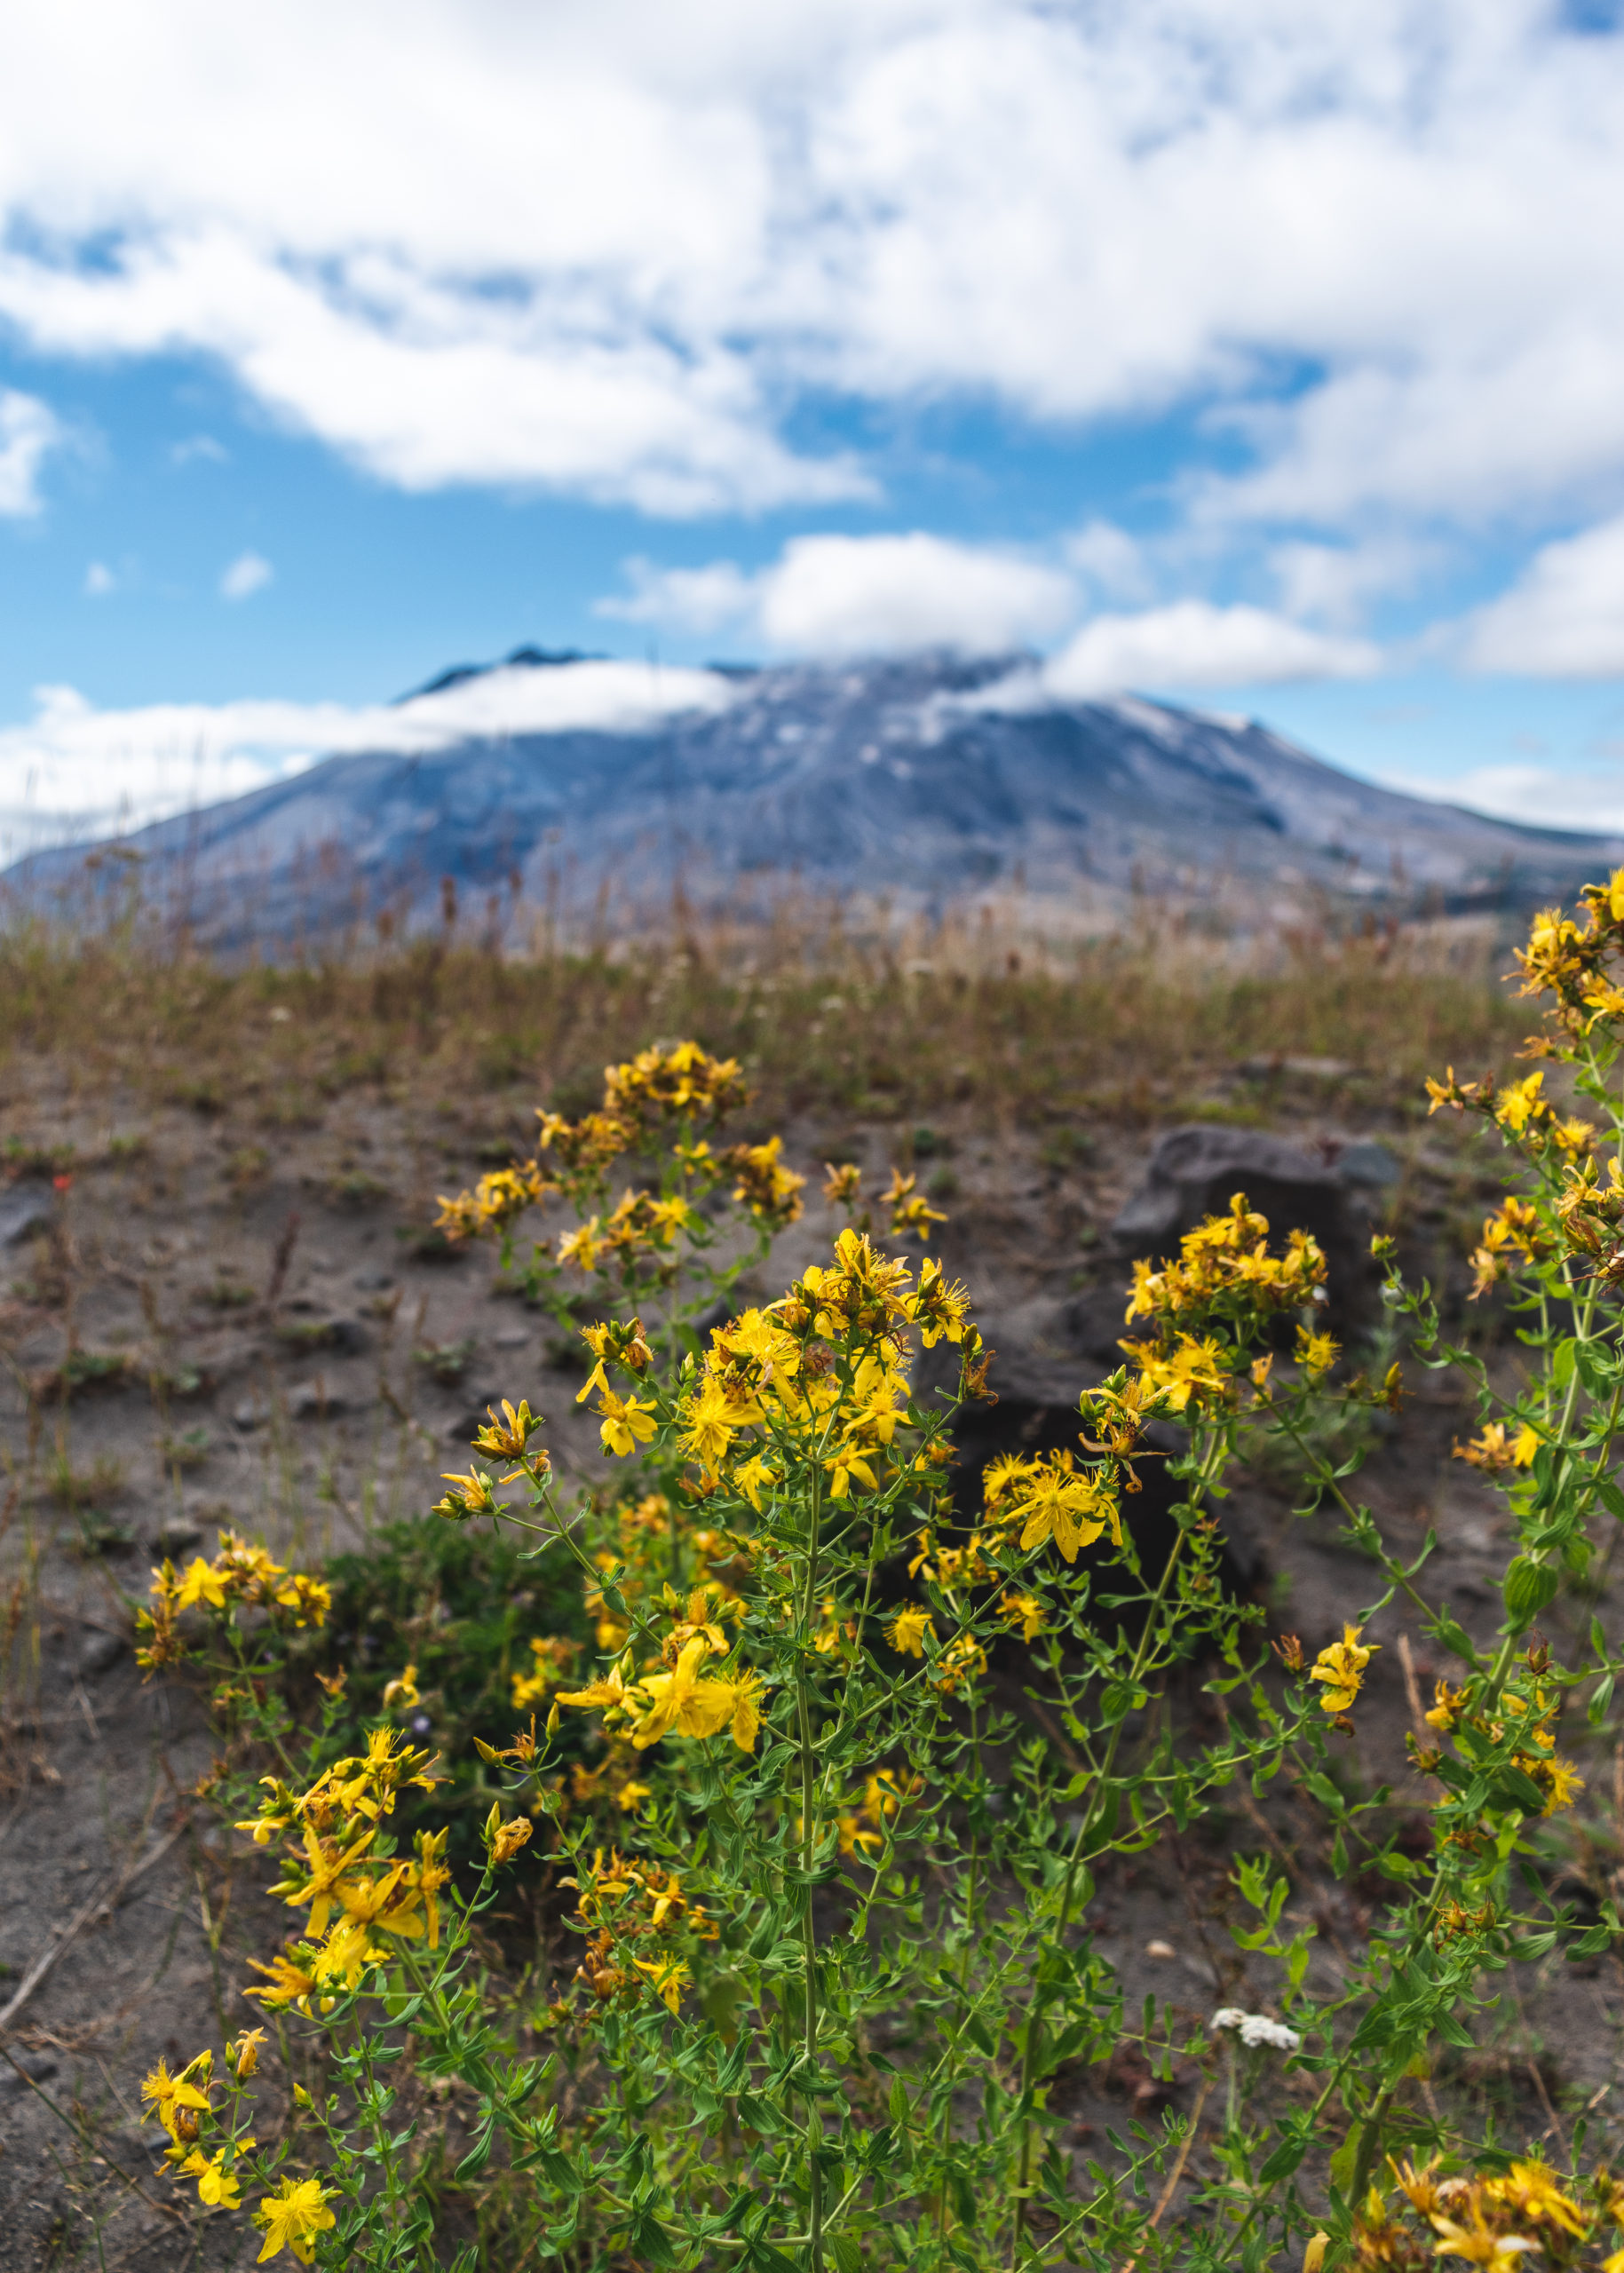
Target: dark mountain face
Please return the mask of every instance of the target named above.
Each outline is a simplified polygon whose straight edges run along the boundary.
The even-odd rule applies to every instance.
[[[424,752],[385,749],[329,760],[281,785],[136,833],[149,897],[225,945],[317,936],[391,908],[408,921],[438,913],[445,877],[464,892],[550,904],[566,917],[608,905],[617,921],[658,915],[678,887],[692,903],[764,904],[791,879],[813,891],[915,908],[1015,889],[1064,908],[1108,911],[1131,891],[1188,900],[1224,891],[1261,907],[1310,886],[1399,908],[1485,906],[1557,899],[1624,858],[1624,842],[1515,827],[1353,780],[1256,725],[1135,700],[1058,705],[1025,658],[975,662],[939,656],[718,675],[714,704],[634,730],[483,733]],[[86,856],[80,851],[38,853],[10,870],[7,883],[29,899],[83,879]],[[573,661],[536,653],[502,668],[562,672]]]

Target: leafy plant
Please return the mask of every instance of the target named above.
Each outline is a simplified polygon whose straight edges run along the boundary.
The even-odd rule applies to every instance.
[[[535,1414],[503,1403],[433,1512],[455,1538],[527,1539],[550,1587],[573,1564],[598,1662],[572,1631],[532,1636],[507,1743],[473,1742],[494,1786],[471,1886],[426,1824],[402,1847],[408,1795],[444,1781],[409,1723],[440,1620],[416,1587],[424,1656],[395,1673],[337,1758],[334,1715],[297,1762],[267,1681],[234,1707],[282,1758],[246,1829],[283,1859],[274,1892],[303,1921],[251,1994],[326,2051],[294,2135],[256,2147],[248,2101],[257,2031],[144,2087],[169,2134],[170,2168],[225,2207],[254,2179],[265,2249],[374,2269],[439,2265],[446,2190],[502,2190],[502,2259],[586,2268],[1135,2267],[1418,2266],[1442,2253],[1484,2264],[1616,2265],[1624,2198],[1572,2132],[1572,2177],[1472,2126],[1470,2104],[1425,2091],[1434,2047],[1463,2047],[1512,1964],[1615,1947],[1624,1928],[1609,1897],[1580,1916],[1559,1891],[1561,1822],[1582,1787],[1560,1732],[1570,1699],[1604,1729],[1621,1659],[1597,1619],[1566,1662],[1532,1629],[1624,1508],[1612,1468],[1623,1396],[1624,1170],[1613,1088],[1624,1023],[1624,871],[1570,919],[1541,917],[1523,960],[1528,986],[1557,996],[1547,1041],[1608,1132],[1553,1102],[1541,1067],[1515,1083],[1433,1081],[1432,1098],[1499,1130],[1518,1184],[1485,1223],[1475,1267],[1522,1316],[1531,1376],[1506,1400],[1474,1354],[1444,1342],[1429,1289],[1406,1287],[1382,1237],[1386,1304],[1425,1366],[1465,1369],[1483,1407],[1462,1457],[1502,1488],[1517,1527],[1498,1640],[1482,1650],[1425,1588],[1433,1539],[1406,1559],[1351,1493],[1371,1416],[1402,1398],[1401,1364],[1351,1376],[1322,1319],[1327,1264],[1311,1235],[1274,1232],[1242,1195],[1133,1279],[1123,1366],[1080,1398],[1077,1447],[994,1459],[968,1517],[947,1489],[955,1422],[992,1390],[965,1290],[871,1235],[854,1168],[831,1168],[827,1192],[858,1220],[766,1308],[733,1308],[739,1272],[800,1205],[777,1141],[717,1150],[701,1130],[737,1102],[737,1069],[687,1044],[613,1068],[599,1113],[544,1119],[538,1157],[495,1172],[441,1211],[448,1237],[491,1233],[533,1294],[569,1323],[566,1271],[593,1287],[584,1387],[622,1484],[562,1504]],[[1192,2031],[1153,1997],[1136,2016],[1083,1919],[1098,1873],[1286,1777],[1319,1810],[1335,1874],[1391,1892],[1335,1985],[1309,1985],[1311,1942],[1273,1852],[1235,1856],[1227,1930],[1272,2010],[1224,2007]],[[1284,1449],[1367,1561],[1373,1598],[1315,1658],[1222,1588],[1217,1507],[1259,1444]],[[1375,1651],[1369,1621],[1401,1600],[1453,1664],[1410,1746],[1434,1796],[1420,1837],[1337,1763]],[[1131,2122],[1075,2174],[1059,2139],[1061,2085],[1080,2062],[1170,2079],[1181,2062],[1228,2087],[1200,2170],[1192,2117]],[[536,1830],[566,1932],[526,1995],[533,2052],[480,1955],[508,1874],[530,1868]],[[241,1585],[202,1563],[162,1580],[154,1631],[172,1640],[186,1592],[239,1655],[264,1647],[242,1613],[309,1599],[257,1566]],[[465,2150],[453,2172],[417,2148],[410,2076],[460,2088]],[[1153,1557],[1134,1513],[1142,1469],[1173,1429],[1171,1532]],[[519,1218],[561,1196],[578,1221],[517,1260]],[[932,1220],[900,1176],[884,1199],[892,1245]],[[1179,1723],[1177,1701],[1196,1678],[1218,1711],[1205,1734]],[[611,1209],[611,1169],[654,1164]]]

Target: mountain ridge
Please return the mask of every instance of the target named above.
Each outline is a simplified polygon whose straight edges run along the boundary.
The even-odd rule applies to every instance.
[[[1087,924],[1148,893],[1190,902],[1227,895],[1244,907],[1316,893],[1402,912],[1461,910],[1565,897],[1601,867],[1624,860],[1624,840],[1508,823],[1358,780],[1256,724],[1136,697],[1066,702],[1047,693],[1035,657],[930,654],[670,673],[593,724],[534,725],[540,694],[566,718],[573,690],[637,680],[637,668],[531,647],[492,666],[457,665],[400,703],[400,745],[324,759],[289,779],[135,832],[122,843],[142,861],[146,896],[224,946],[321,934],[389,912],[407,925],[439,918],[448,877],[458,892],[631,923],[654,920],[678,891],[691,904],[764,909],[787,887],[895,909],[936,911],[979,895],[1018,893]],[[85,847],[34,852],[6,873],[9,892],[30,905],[86,881]]]

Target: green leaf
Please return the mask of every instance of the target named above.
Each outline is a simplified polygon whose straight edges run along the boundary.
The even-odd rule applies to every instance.
[[[1294,2174],[1305,2158],[1309,2143],[1307,2133],[1288,2134],[1277,2144],[1262,2166],[1258,2174],[1260,2183],[1266,2186],[1274,2184]]]
[[[1507,1570],[1503,1586],[1503,1596],[1509,1619],[1518,1631],[1528,1624],[1555,1598],[1560,1586],[1560,1573],[1555,1566],[1525,1555],[1515,1556]]]

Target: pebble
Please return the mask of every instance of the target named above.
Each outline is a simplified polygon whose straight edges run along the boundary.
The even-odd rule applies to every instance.
[[[1145,1944],[1145,1955],[1148,1958],[1162,1960],[1171,1960],[1176,1958],[1176,1950],[1165,1940],[1154,1939]]]
[[[202,1527],[196,1524],[183,1519],[163,1524],[152,1536],[153,1551],[162,1556],[173,1556],[184,1553],[199,1543],[202,1536]]]
[[[290,1418],[300,1419],[340,1414],[347,1409],[347,1399],[319,1379],[296,1385],[289,1390],[287,1402]]]
[[[128,1644],[123,1636],[109,1632],[95,1631],[89,1635],[80,1648],[76,1667],[81,1676],[102,1675],[110,1670],[126,1654]]]

